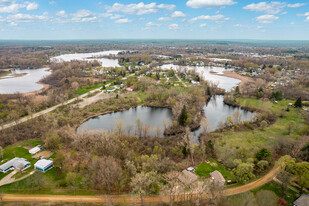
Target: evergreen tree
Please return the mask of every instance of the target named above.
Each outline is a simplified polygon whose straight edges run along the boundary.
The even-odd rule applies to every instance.
[[[181,126],[185,126],[187,121],[188,115],[186,110],[186,106],[184,105],[183,107],[180,115],[178,121]]]
[[[207,94],[210,98],[212,96],[211,92],[210,87],[207,87],[206,95]]]
[[[296,101],[295,103],[295,107],[301,108],[302,106],[302,100],[300,96]]]
[[[237,86],[235,90],[235,95],[241,94],[240,93],[239,86]]]

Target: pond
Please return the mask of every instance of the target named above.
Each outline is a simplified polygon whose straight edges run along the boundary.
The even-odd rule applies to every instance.
[[[209,127],[209,132],[215,131],[215,130],[219,128],[219,123],[225,123],[228,116],[233,116],[233,114],[237,111],[239,111],[241,116],[241,121],[250,121],[254,118],[255,113],[236,107],[230,106],[224,103],[224,96],[222,95],[215,95],[209,100],[203,108],[205,117],[208,121]],[[198,136],[201,132],[202,131],[202,127],[199,128],[199,129],[193,132],[194,136]]]
[[[18,70],[12,71],[12,73],[17,74],[24,74],[24,75],[17,77],[8,78],[0,79],[0,93],[2,94],[6,94],[23,93],[36,91],[41,89],[45,86],[42,84],[37,83],[42,79],[52,73],[47,69],[49,68],[42,68],[40,69],[32,69]]]
[[[77,132],[81,132],[89,130],[98,130],[98,131],[103,129],[107,131],[111,131],[115,129],[117,125],[117,120],[121,120],[123,124],[123,129],[126,133],[139,135],[141,134],[147,136],[158,136],[162,137],[164,132],[164,121],[168,122],[172,122],[172,111],[167,108],[159,108],[138,106],[138,107],[123,111],[98,116],[90,119],[85,122],[78,127]],[[137,123],[135,122],[139,119],[141,123],[141,127],[137,127]]]
[[[163,121],[166,120],[172,121],[172,112],[170,109],[162,108],[140,107],[130,109],[122,112],[118,112],[99,116],[95,118],[90,119],[82,124],[76,131],[81,132],[84,130],[98,130],[102,129],[110,131],[114,129],[116,125],[117,119],[122,119],[124,124],[124,130],[131,134],[140,134],[140,130],[136,128],[136,120],[140,119],[143,126],[149,125],[149,130],[148,135],[157,136],[163,136],[164,130],[164,126]],[[215,131],[218,127],[220,122],[225,123],[228,116],[233,116],[235,111],[239,111],[241,116],[241,121],[251,121],[255,114],[252,112],[228,105],[224,103],[223,95],[215,95],[207,102],[203,108],[205,116],[209,123],[209,131]],[[237,79],[214,74],[223,74],[226,68],[220,67],[181,67],[170,64],[161,66],[164,69],[173,69],[177,70],[187,68],[196,70],[206,80],[216,82],[220,88],[223,88],[227,91],[231,91],[233,87],[237,86],[241,81]],[[191,133],[196,137],[202,132],[202,128],[200,128]]]
[[[113,50],[109,51],[106,51],[90,53],[81,53],[69,54],[65,54],[51,58],[51,61],[56,62],[69,62],[74,60],[83,61],[93,61],[94,59],[98,61],[103,67],[118,67],[120,66],[118,60],[118,59],[101,58],[101,56],[116,55],[120,52],[122,52],[119,50]]]

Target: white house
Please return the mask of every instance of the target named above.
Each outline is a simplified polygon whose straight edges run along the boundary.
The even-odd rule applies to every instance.
[[[40,171],[45,172],[52,167],[53,167],[53,161],[51,160],[42,159],[38,161],[34,164],[35,169],[39,170]]]
[[[29,150],[29,152],[32,156],[33,155],[37,153],[42,150],[42,149],[41,145],[37,145],[37,146]]]
[[[7,162],[1,165],[0,166],[0,172],[6,173],[8,171],[12,169],[16,169],[23,170],[28,169],[26,168],[30,167],[30,161],[29,163],[26,159],[22,158],[14,157],[16,158],[14,158]]]

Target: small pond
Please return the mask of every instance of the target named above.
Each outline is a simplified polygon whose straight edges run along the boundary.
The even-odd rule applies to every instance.
[[[220,122],[225,123],[228,116],[233,116],[233,115],[235,111],[239,111],[241,115],[241,121],[250,121],[254,118],[255,113],[236,107],[230,106],[224,103],[224,96],[222,95],[215,95],[209,100],[203,108],[205,117],[208,121],[209,125],[209,132],[214,131],[219,128],[219,126],[218,128]],[[202,130],[201,126],[199,129],[193,132],[195,136],[198,136]]]
[[[99,130],[103,129],[107,131],[111,131],[115,128],[117,124],[117,120],[121,119],[123,123],[123,130],[127,133],[139,135],[140,131],[143,135],[148,124],[149,128],[147,132],[147,136],[151,135],[152,136],[158,136],[162,137],[164,130],[164,121],[171,122],[172,120],[172,110],[165,108],[160,108],[137,106],[139,107],[129,109],[129,110],[118,112],[102,115],[90,119],[85,122],[78,127],[77,132],[81,132],[85,130]],[[139,118],[143,129],[137,129],[137,125],[136,122]]]

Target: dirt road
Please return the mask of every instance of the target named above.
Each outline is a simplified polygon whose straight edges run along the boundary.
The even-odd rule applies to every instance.
[[[86,100],[84,104],[83,103],[83,107],[92,103],[96,100],[97,100],[96,97],[98,95],[102,95],[99,97],[104,98],[101,96],[104,96],[104,93],[101,93],[101,92],[90,99],[90,101],[86,99],[82,99],[85,97],[90,94],[94,92],[100,91],[100,88],[99,88],[97,89],[96,89],[84,94],[77,97],[64,102],[64,103],[59,104],[49,108],[36,113],[29,116],[25,117],[13,122],[0,126],[0,131],[17,125],[23,123],[27,121],[43,115],[55,110],[59,107],[65,105],[67,105],[77,100]],[[105,95],[108,96],[108,94]]]
[[[135,195],[113,195],[91,196],[82,196],[60,195],[38,195],[28,194],[30,195],[24,194],[3,194],[0,198],[0,200],[7,202],[67,202],[90,203],[108,203],[131,204],[140,204],[140,198]],[[252,190],[252,189],[257,188],[265,184],[275,178],[279,171],[279,167],[275,167],[262,177],[248,184],[241,186],[224,190],[223,193],[224,196],[229,196],[241,193]],[[169,196],[145,196],[143,199],[145,203],[156,203],[169,202]],[[187,197],[184,195],[178,195],[174,197],[175,201],[182,201]]]

